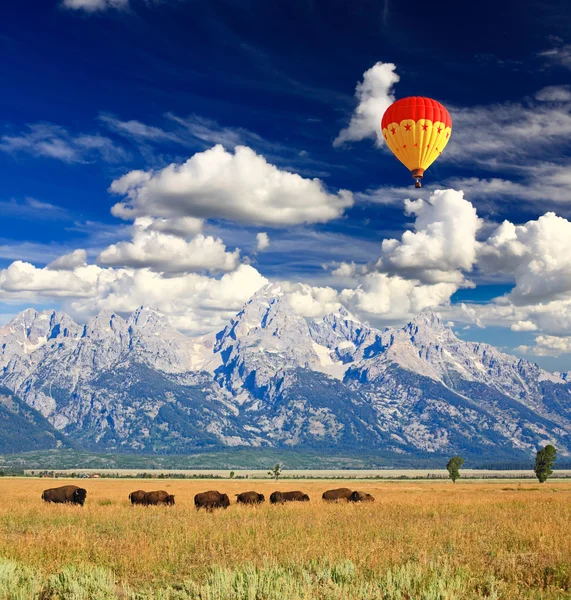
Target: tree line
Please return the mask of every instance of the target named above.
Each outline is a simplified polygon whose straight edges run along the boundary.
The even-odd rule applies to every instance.
[[[536,477],[540,483],[544,483],[549,477],[553,473],[552,468],[556,458],[557,452],[554,446],[549,444],[539,450],[536,455],[534,470]],[[460,456],[456,455],[449,460],[446,466],[449,474],[449,478],[455,483],[460,477],[460,469],[464,463],[464,459]]]

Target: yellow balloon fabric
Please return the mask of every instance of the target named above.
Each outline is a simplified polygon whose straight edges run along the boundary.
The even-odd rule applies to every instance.
[[[381,126],[384,139],[393,153],[415,176],[422,177],[423,172],[441,155],[449,140],[452,129],[452,119],[444,106],[437,102],[427,98],[413,97],[403,99],[394,103],[388,108],[383,117]]]

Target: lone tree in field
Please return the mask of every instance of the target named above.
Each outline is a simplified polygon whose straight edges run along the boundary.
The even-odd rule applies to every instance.
[[[537,452],[534,470],[537,477],[540,483],[544,483],[552,473],[552,469],[551,468],[556,458],[556,451],[555,447],[551,445],[548,445]]]
[[[273,476],[276,482],[278,481],[281,474],[281,466],[279,463],[275,465],[271,471],[268,471],[268,475]]]
[[[461,476],[459,470],[464,463],[464,459],[459,456],[453,456],[448,462],[446,466],[447,470],[448,470],[450,479],[452,479],[453,483]]]

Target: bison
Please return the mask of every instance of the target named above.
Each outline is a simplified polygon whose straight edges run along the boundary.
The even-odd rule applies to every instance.
[[[274,504],[279,503],[295,501],[309,501],[309,495],[305,494],[300,491],[282,492],[277,491],[270,494],[270,502]]]
[[[175,504],[174,495],[171,495],[164,491],[160,490],[156,491],[146,492],[144,496],[143,502],[146,506],[153,505],[158,505],[162,504],[171,506]]]
[[[62,503],[69,503],[83,505],[86,499],[87,491],[84,489],[74,485],[67,485],[61,487],[44,490],[41,497],[45,502]]]
[[[244,492],[236,495],[237,499],[237,503],[248,504],[257,504],[265,502],[265,495],[252,491],[249,492]]]
[[[374,502],[374,498],[371,494],[363,492],[358,491],[354,491],[350,497],[350,501],[355,502]]]
[[[348,488],[337,488],[339,489],[329,490],[323,493],[322,499],[326,501],[336,501],[343,500],[348,501],[351,497],[353,492]]]
[[[131,501],[132,505],[139,504],[144,504],[144,500],[146,493],[146,492],[142,490],[138,490],[129,494],[129,500]]]
[[[194,503],[197,510],[204,508],[209,511],[215,508],[222,508],[226,509],[231,503],[227,494],[222,494],[217,491],[212,490],[205,492],[196,494],[194,497]]]

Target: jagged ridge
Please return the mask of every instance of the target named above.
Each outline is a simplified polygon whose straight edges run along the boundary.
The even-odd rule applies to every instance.
[[[164,315],[143,306],[126,319],[105,310],[82,326],[60,312],[26,310],[0,330],[0,382],[47,418],[56,429],[89,448],[166,452],[182,452],[215,445],[286,446],[358,449],[376,447],[397,453],[464,451],[499,457],[531,454],[540,443],[554,442],[565,456],[571,450],[571,387],[565,375],[551,374],[529,362],[503,353],[489,345],[462,341],[433,313],[424,313],[401,329],[377,330],[343,309],[309,323],[293,311],[279,285],[269,284],[253,296],[225,329],[214,335],[190,338],[172,328]]]

